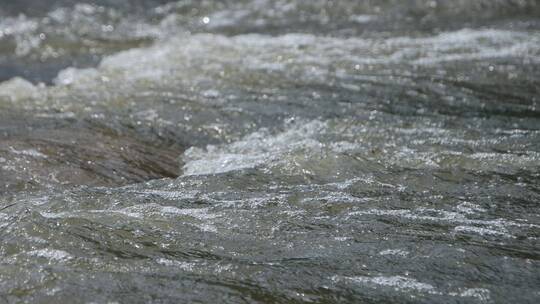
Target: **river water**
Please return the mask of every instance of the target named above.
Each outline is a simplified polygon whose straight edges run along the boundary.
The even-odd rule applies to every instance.
[[[324,0],[151,1],[0,0],[0,303],[536,303],[540,302],[540,6],[536,0],[425,1],[421,0]]]

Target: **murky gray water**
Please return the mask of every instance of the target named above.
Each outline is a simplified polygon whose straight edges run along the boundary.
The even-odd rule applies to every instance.
[[[0,296],[0,303],[201,303],[538,303],[540,296],[540,2],[527,0],[429,1],[323,1],[315,0],[173,1],[17,1],[0,0]]]

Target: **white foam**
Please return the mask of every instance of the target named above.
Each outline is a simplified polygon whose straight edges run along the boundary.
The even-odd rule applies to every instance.
[[[14,37],[16,46],[15,51],[15,56],[26,56],[33,50],[39,47],[41,43],[41,40],[38,35],[35,35],[35,31],[39,28],[39,24],[37,21],[20,14],[18,17],[3,17],[0,21],[0,43],[2,43],[2,38],[9,36]]]
[[[385,255],[402,256],[406,256],[410,253],[408,251],[401,249],[386,249],[388,250],[384,250],[380,252],[379,251],[379,255]]]
[[[177,268],[186,271],[193,271],[194,269],[195,264],[193,263],[184,262],[172,260],[164,258],[157,258],[156,262],[161,265],[173,268]]]
[[[499,218],[491,220],[469,219],[462,213],[426,208],[413,209],[415,210],[401,209],[386,210],[382,209],[372,209],[360,211],[355,211],[348,214],[348,216],[366,215],[389,216],[393,216],[415,221],[423,221],[444,222],[457,225],[455,231],[470,232],[485,235],[495,235],[507,237],[515,237],[507,232],[507,227],[517,227],[525,229],[532,228],[538,228],[540,226],[533,224],[527,224]]]
[[[237,170],[256,167],[265,164],[279,163],[281,161],[285,161],[286,156],[296,151],[320,148],[322,144],[313,138],[325,128],[325,124],[319,121],[313,121],[306,124],[293,126],[286,131],[272,136],[267,130],[259,130],[234,143],[221,146],[209,146],[204,150],[197,148],[191,148],[186,151],[184,155],[185,166],[183,167],[184,175],[193,175],[216,174]]]
[[[377,276],[373,277],[363,276],[357,276],[353,277],[341,277],[341,278],[357,283],[370,286],[374,286],[391,287],[399,291],[415,291],[423,293],[434,294],[441,294],[435,287],[429,284],[417,281],[416,279],[400,276]]]
[[[57,261],[65,261],[73,258],[69,253],[65,251],[47,248],[43,249],[35,250],[27,252],[28,255],[38,257],[46,258],[50,260]]]
[[[138,190],[134,191],[130,191],[132,192],[143,195],[155,195],[161,197],[165,199],[173,200],[186,199],[195,199],[200,193],[201,192],[195,190],[193,191],[178,191],[156,190],[145,190],[143,191]]]
[[[462,297],[471,297],[476,298],[482,301],[489,301],[490,299],[490,290],[483,288],[469,288],[471,289],[466,289],[462,291],[459,295]]]
[[[57,76],[53,81],[56,85],[70,85],[75,83],[80,84],[86,82],[91,82],[98,78],[99,74],[98,70],[92,68],[82,69],[73,68],[69,67],[59,72]]]
[[[514,238],[516,237],[512,235],[504,232],[486,228],[481,227],[469,226],[456,226],[453,231],[460,232],[478,234],[483,236],[487,235],[492,236],[500,236],[508,238]]]
[[[429,37],[367,38],[345,38],[323,37],[307,34],[288,34],[279,36],[257,35],[252,34],[229,37],[212,34],[178,35],[161,40],[151,47],[133,49],[105,57],[97,69],[66,69],[59,74],[56,81],[59,84],[87,84],[93,79],[95,87],[102,84],[103,80],[115,81],[118,89],[140,80],[158,82],[162,85],[167,82],[193,84],[219,78],[223,83],[248,81],[251,72],[278,73],[289,79],[301,79],[305,81],[326,81],[332,74],[331,69],[336,66],[349,67],[365,64],[391,65],[398,64],[434,65],[441,62],[479,60],[507,57],[526,59],[532,62],[540,62],[540,38],[525,32],[479,29],[465,29],[457,31],[444,33]],[[216,96],[216,88],[206,88],[206,95]],[[218,77],[227,69],[232,76],[226,78]],[[348,77],[355,74],[352,70],[341,74]]]
[[[17,77],[16,77],[7,81],[0,83],[0,101],[2,98],[7,98],[12,102],[24,99],[35,98],[39,97],[39,88],[35,86],[27,80]]]
[[[377,19],[377,16],[371,15],[351,15],[349,18],[349,20],[360,24],[363,24],[371,22]]]
[[[35,149],[17,150],[12,147],[10,147],[10,151],[14,154],[19,155],[28,156],[36,158],[46,158],[48,157],[44,154],[40,152]]]
[[[163,206],[152,203],[148,204],[140,204],[116,210],[107,209],[99,210],[81,210],[77,211],[53,213],[49,212],[39,212],[43,217],[50,218],[63,218],[81,216],[85,213],[90,214],[94,213],[101,214],[103,213],[108,214],[118,214],[130,217],[138,218],[142,218],[156,216],[188,216],[200,220],[205,220],[217,218],[219,215],[210,213],[210,208],[179,208],[172,206]]]
[[[482,213],[486,212],[487,210],[483,208],[482,209],[479,205],[468,202],[464,202],[455,207],[458,212],[459,212],[467,214]]]
[[[414,278],[402,276],[355,276],[351,277],[343,276],[333,276],[331,280],[338,281],[347,281],[375,288],[383,287],[391,287],[394,291],[407,292],[416,292],[434,295],[448,295],[454,297],[460,297],[475,298],[481,301],[490,301],[490,290],[483,288],[468,288],[464,289],[460,288],[456,291],[444,292],[430,284],[418,281]]]
[[[172,206],[163,206],[156,204],[151,203],[147,204],[140,204],[124,208],[117,210],[117,212],[136,217],[140,217],[160,215],[162,216],[166,215],[189,216],[201,220],[211,219],[217,216],[214,214],[210,214],[208,208],[191,208],[183,209]]]

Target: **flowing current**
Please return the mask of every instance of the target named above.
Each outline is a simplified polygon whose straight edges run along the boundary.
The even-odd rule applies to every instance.
[[[540,302],[540,5],[537,0],[333,0],[146,1],[0,0],[0,303],[536,303]]]

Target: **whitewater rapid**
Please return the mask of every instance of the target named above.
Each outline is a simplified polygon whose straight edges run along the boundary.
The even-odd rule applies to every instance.
[[[0,5],[0,302],[155,303],[329,303],[388,302],[411,303],[536,303],[540,297],[539,283],[540,117],[539,99],[540,63],[539,8],[537,1],[305,1],[301,0],[185,1],[97,1],[93,4],[66,0],[30,5]]]

